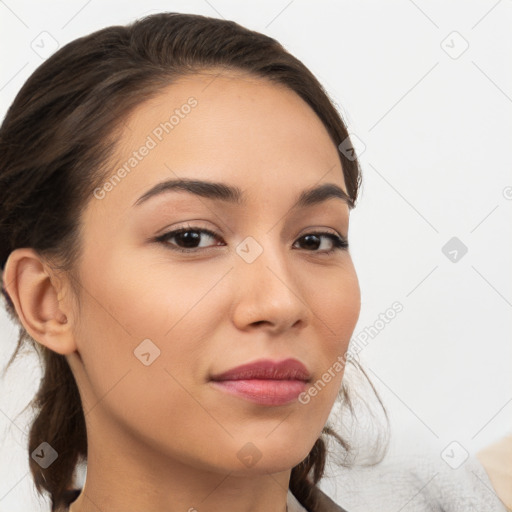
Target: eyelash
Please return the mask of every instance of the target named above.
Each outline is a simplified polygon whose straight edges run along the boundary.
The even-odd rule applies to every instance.
[[[183,253],[196,253],[207,248],[187,248],[173,247],[168,244],[168,239],[172,238],[177,235],[188,232],[195,232],[207,234],[213,238],[219,239],[220,237],[214,232],[208,229],[191,226],[187,226],[163,234],[156,238],[155,241],[161,243],[168,249]],[[305,251],[310,252],[327,255],[331,254],[339,250],[346,250],[349,246],[348,242],[345,238],[331,232],[323,231],[316,231],[302,235],[298,240],[302,239],[309,235],[324,236],[328,238],[332,241],[333,247],[332,249],[321,251],[314,250],[310,251]]]

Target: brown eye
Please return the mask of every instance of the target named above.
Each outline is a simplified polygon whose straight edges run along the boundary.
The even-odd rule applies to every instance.
[[[330,232],[316,232],[312,233],[308,233],[297,240],[303,241],[301,244],[305,249],[311,252],[316,252],[328,254],[336,250],[344,249],[348,248],[348,243],[346,239]],[[319,250],[322,245],[322,238],[326,239],[330,241],[330,248]]]
[[[220,240],[220,237],[215,233],[207,229],[192,226],[182,228],[165,233],[157,238],[156,240],[172,250],[176,250],[182,252],[196,252],[199,250],[219,244],[214,244],[203,246],[200,245],[203,240],[212,239]],[[174,240],[172,243],[168,242]]]

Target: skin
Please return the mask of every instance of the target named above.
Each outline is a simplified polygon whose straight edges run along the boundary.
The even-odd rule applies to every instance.
[[[29,334],[44,346],[66,356],[78,385],[85,410],[89,450],[86,483],[71,512],[124,511],[216,511],[284,512],[291,469],[306,457],[325,425],[339,389],[344,371],[339,371],[307,405],[297,401],[281,406],[259,405],[212,388],[209,376],[260,358],[279,360],[293,356],[307,366],[315,383],[347,349],[360,312],[360,289],[349,250],[319,254],[333,247],[329,238],[321,237],[316,249],[301,238],[309,233],[324,229],[348,237],[349,207],[337,197],[308,208],[289,209],[302,190],[323,183],[334,183],[346,191],[338,150],[315,112],[294,92],[264,80],[236,72],[218,74],[211,71],[179,80],[139,107],[126,119],[119,139],[116,159],[107,176],[111,176],[171,113],[193,95],[199,104],[101,200],[92,197],[82,217],[84,248],[79,267],[80,303],[73,294],[66,276],[57,275],[31,248],[11,252],[4,276],[5,285]],[[179,191],[167,192],[133,208],[134,202],[157,182],[179,177],[218,181],[239,187],[247,195],[247,203],[241,207]],[[178,240],[157,243],[155,236],[189,224],[217,232],[219,240],[202,233],[200,253],[186,255],[168,248]],[[147,367],[133,354],[136,347],[147,337],[160,349],[160,355]],[[234,250],[249,235],[264,249],[256,260],[249,264]],[[236,454],[250,441],[262,457],[249,468]]]

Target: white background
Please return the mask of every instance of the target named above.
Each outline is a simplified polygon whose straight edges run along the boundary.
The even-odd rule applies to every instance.
[[[358,353],[391,414],[394,439],[425,446],[438,454],[455,439],[471,455],[512,430],[512,397],[512,281],[511,277],[512,145],[512,4],[511,0],[462,2],[276,1],[272,2],[196,1],[91,1],[34,2],[7,0],[0,2],[0,110],[3,115],[22,84],[43,60],[42,37],[47,50],[108,25],[127,23],[140,16],[164,10],[195,13],[227,18],[277,39],[312,70],[333,98],[358,144],[364,182],[357,208],[351,213],[350,244],[362,292],[362,311],[353,338],[370,326],[397,300],[404,309]],[[40,375],[33,356],[20,359],[0,384],[0,511],[39,510],[28,469],[25,444],[28,415],[16,416],[35,393]],[[0,319],[0,370],[16,346],[17,331],[3,310]],[[441,248],[455,236],[469,249],[457,262],[450,261]]]

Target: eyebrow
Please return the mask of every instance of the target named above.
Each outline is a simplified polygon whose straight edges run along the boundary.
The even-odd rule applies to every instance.
[[[219,182],[215,182],[183,178],[164,181],[157,184],[147,191],[135,202],[133,206],[137,206],[147,201],[151,198],[170,191],[183,191],[213,200],[218,200],[242,206],[245,202],[245,196],[243,191],[238,187]],[[306,189],[302,191],[294,203],[292,209],[309,207],[323,202],[332,198],[336,198],[340,199],[348,205],[351,210],[354,206],[354,202],[346,192],[336,184],[330,183],[324,183],[324,184]]]

